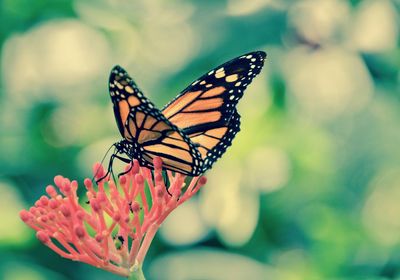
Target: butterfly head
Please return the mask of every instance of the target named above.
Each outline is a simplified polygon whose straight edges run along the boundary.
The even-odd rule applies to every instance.
[[[114,157],[116,157],[124,162],[129,163],[133,161],[134,159],[138,161],[141,166],[151,167],[152,163],[145,160],[142,155],[143,151],[143,148],[139,146],[136,142],[129,141],[129,140],[124,139],[120,141],[113,144],[115,148],[114,153]]]
[[[124,139],[117,142],[114,144],[115,150],[114,154],[129,154],[129,153],[133,148],[133,144],[125,139]]]

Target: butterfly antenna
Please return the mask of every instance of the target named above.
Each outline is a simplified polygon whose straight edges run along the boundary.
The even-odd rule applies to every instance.
[[[94,175],[93,174],[92,183],[93,183],[95,178],[97,175],[99,171],[102,167],[102,165],[105,159],[112,148],[113,147],[115,147],[116,150],[115,143],[111,145],[106,152],[101,161],[99,166],[96,171]],[[107,172],[105,176],[101,178],[101,180],[97,180],[96,183],[96,184],[107,176],[110,171],[109,169],[110,167],[109,165]],[[113,155],[115,153],[115,149],[114,151]]]

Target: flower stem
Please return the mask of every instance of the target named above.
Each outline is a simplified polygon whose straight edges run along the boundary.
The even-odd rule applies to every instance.
[[[138,254],[136,258],[136,262],[142,264],[144,260],[144,258],[157,231],[159,227],[159,225],[157,224],[152,224],[149,228],[146,234],[139,250]]]
[[[132,271],[130,275],[128,276],[128,280],[145,280],[144,273],[143,275],[142,267],[138,265],[137,266],[135,265],[131,271]]]

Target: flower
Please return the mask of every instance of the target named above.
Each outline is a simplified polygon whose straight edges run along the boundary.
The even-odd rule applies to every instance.
[[[55,187],[50,185],[46,188],[47,196],[40,197],[32,208],[20,211],[20,219],[37,232],[36,236],[39,240],[62,257],[86,263],[125,277],[140,271],[146,254],[153,239],[159,227],[169,214],[178,206],[194,195],[206,182],[206,177],[193,177],[186,188],[185,180],[188,179],[184,175],[167,171],[168,186],[166,186],[162,174],[162,162],[161,158],[154,158],[154,171],[141,166],[135,161],[132,166],[126,168],[127,173],[119,178],[119,188],[108,176],[95,186],[89,178],[84,180],[88,198],[80,205],[77,193],[79,183],[60,176],[54,177]],[[102,178],[106,172],[100,164],[95,164],[93,168],[96,179]]]

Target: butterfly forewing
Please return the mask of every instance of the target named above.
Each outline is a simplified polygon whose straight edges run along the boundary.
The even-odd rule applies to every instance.
[[[109,81],[109,91],[111,99],[113,103],[114,114],[116,119],[119,130],[122,136],[126,138],[127,133],[125,125],[126,122],[131,109],[131,108],[146,104],[147,107],[155,107],[143,94],[128,74],[123,68],[119,66],[115,66],[112,70],[110,74]]]
[[[207,170],[224,153],[236,134],[240,129],[240,116],[236,110],[236,106],[239,100],[243,95],[244,91],[251,82],[254,77],[259,74],[263,66],[266,55],[263,51],[257,51],[240,56],[217,67],[195,81],[173,100],[163,108],[162,113],[175,125],[187,135],[197,145],[204,161],[203,170]]]
[[[162,109],[163,114],[173,123],[183,130],[191,128],[193,132],[196,127],[205,123],[210,123],[222,121],[228,121],[232,115],[239,100],[243,96],[243,92],[255,76],[259,74],[264,63],[266,53],[259,51],[243,55],[219,66],[212,70],[195,81]]]

